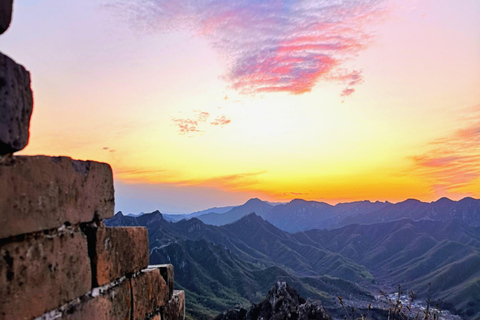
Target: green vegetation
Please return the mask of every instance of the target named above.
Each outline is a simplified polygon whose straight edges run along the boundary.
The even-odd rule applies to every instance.
[[[150,263],[172,263],[175,268],[175,283],[187,292],[187,313],[191,319],[207,319],[225,310],[260,301],[277,280],[286,281],[304,297],[321,300],[329,312],[338,316],[340,311],[337,296],[344,297],[344,302],[353,303],[359,315],[366,312],[368,303],[375,300],[371,293],[383,288],[391,292],[391,284],[399,283],[404,287],[414,291],[420,301],[428,298],[427,287],[431,283],[430,292],[441,309],[450,311],[468,318],[473,318],[480,315],[480,252],[480,229],[470,227],[458,221],[420,221],[404,220],[372,225],[351,225],[331,230],[313,230],[292,234],[280,230],[254,214],[248,215],[232,224],[219,227],[204,224],[197,219],[185,220],[175,223],[166,222],[158,211],[135,218],[118,215],[106,223],[110,225],[143,225],[149,229]],[[372,316],[385,317],[384,307],[378,305],[370,310]]]

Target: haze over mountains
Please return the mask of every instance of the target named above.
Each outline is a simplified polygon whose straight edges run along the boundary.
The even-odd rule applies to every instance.
[[[458,201],[453,201],[447,198],[442,198],[434,202],[428,203],[410,199],[398,203],[361,201],[348,203],[340,203],[334,206],[323,202],[311,201],[296,199],[284,204],[274,205],[256,198],[248,200],[245,204],[234,207],[213,208],[186,215],[164,215],[168,221],[178,221],[195,217],[207,224],[220,226],[233,222],[253,212],[278,228],[291,233],[314,229],[329,229],[343,226],[354,223],[367,224],[399,220],[405,218],[415,220],[425,219],[442,221],[457,218],[476,226],[480,226],[480,200],[467,197]]]
[[[336,301],[336,295],[346,296],[355,308],[365,307],[371,301],[378,310],[382,307],[374,297],[380,289],[392,292],[399,283],[407,291],[413,290],[420,299],[426,299],[430,282],[432,300],[440,302],[442,308],[471,319],[480,315],[480,201],[470,198],[454,201],[443,198],[430,204],[410,199],[396,204],[364,201],[333,206],[324,203],[297,199],[285,204],[273,206],[258,199],[252,199],[243,205],[231,208],[224,212],[204,212],[196,217],[174,223],[167,221],[159,211],[135,217],[124,216],[120,213],[108,221],[107,225],[140,225],[149,228],[150,264],[168,262],[174,264],[176,281],[187,293],[188,312],[195,319],[207,319],[224,310],[261,300],[276,280],[286,281],[303,296],[321,300],[332,315],[342,316]],[[206,224],[202,219],[210,223],[224,224],[220,226]],[[357,224],[347,224],[353,220]]]

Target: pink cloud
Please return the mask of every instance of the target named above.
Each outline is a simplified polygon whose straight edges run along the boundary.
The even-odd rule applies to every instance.
[[[347,60],[355,55],[367,46],[372,36],[366,29],[367,24],[379,19],[386,10],[386,0],[362,0],[340,1],[312,0],[267,0],[263,1],[249,0],[207,0],[203,1],[187,0],[183,1],[165,0],[111,0],[112,4],[125,12],[130,12],[138,27],[166,31],[187,28],[208,39],[213,46],[230,60],[224,77],[234,89],[246,94],[282,91],[297,94],[309,92],[319,80],[331,80],[330,75]],[[362,78],[359,72],[355,72],[346,80],[349,87],[360,83]]]
[[[222,127],[232,122],[225,115],[217,116],[211,123],[207,123],[208,118],[210,117],[210,113],[198,110],[194,110],[195,116],[188,118],[173,118],[172,120],[177,126],[179,130],[180,134],[184,135],[185,134],[191,134],[204,132],[205,126],[209,124],[213,126],[218,126]]]
[[[456,193],[459,188],[469,185],[476,179],[480,177],[480,120],[480,111],[465,128],[457,131],[446,137],[434,141],[429,145],[433,148],[427,153],[411,157],[415,165],[415,169],[423,177],[432,184],[432,188],[437,196],[447,196]]]
[[[224,116],[226,115],[221,115],[223,116],[216,117],[214,121],[210,123],[211,125],[218,126],[223,126],[228,124],[232,121]]]
[[[355,89],[353,88],[347,88],[349,87],[345,88],[341,93],[341,96],[344,97],[349,96],[355,92]]]
[[[198,132],[202,132],[199,128],[199,124],[206,122],[209,116],[209,113],[196,110],[195,109],[196,116],[192,118],[176,118],[172,119],[178,127],[181,134],[193,133]]]

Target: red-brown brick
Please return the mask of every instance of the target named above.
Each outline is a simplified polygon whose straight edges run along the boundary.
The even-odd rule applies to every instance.
[[[89,161],[79,161],[64,157],[32,156],[34,157],[18,156],[0,164],[0,226],[0,238],[3,238],[60,227],[67,222],[73,225],[83,222],[89,222],[96,218],[103,219],[112,217],[114,212],[114,195],[112,171],[108,164]]]
[[[0,295],[1,299],[0,308],[0,319],[30,319],[43,314],[87,293],[90,289],[91,278],[90,263],[87,246],[87,240],[83,233],[79,231],[66,230],[55,234],[40,234],[26,237],[19,242],[4,243],[0,248]]]
[[[29,127],[33,106],[33,100],[31,87],[30,74],[26,69],[7,56],[0,53],[0,156],[22,150],[28,144],[29,136]],[[9,13],[3,10],[10,11],[11,16],[11,1],[7,0],[0,1],[0,31],[3,30],[2,24],[9,22],[8,17]],[[10,2],[10,7],[7,3]]]
[[[79,303],[71,305],[68,309],[64,311],[59,319],[72,320],[84,320],[88,319],[97,320],[111,320],[122,319],[129,320],[130,318],[132,305],[131,294],[131,284],[129,279],[125,279],[122,283],[103,292],[96,296],[85,299]]]
[[[164,319],[173,320],[185,320],[185,294],[183,290],[175,290],[172,297],[168,302],[163,309],[163,315]]]
[[[8,28],[10,24],[12,15],[12,8],[13,0],[3,0],[1,1],[0,2],[0,34],[3,34]]]
[[[161,307],[165,305],[168,299],[168,290],[167,285],[160,273],[159,269],[147,269],[131,279],[132,283],[133,309],[132,320],[143,320],[146,316],[151,314],[158,310]]]
[[[163,264],[161,265],[149,265],[149,269],[159,269],[160,273],[164,279],[167,284],[167,286],[169,290],[168,301],[172,298],[174,290],[174,270],[173,265],[169,264]]]
[[[92,259],[93,277],[93,286],[101,286],[107,284],[123,276],[137,272],[147,267],[149,259],[148,238],[148,233],[146,228],[142,227],[102,227],[98,228],[88,228],[86,231],[90,247],[90,254]]]

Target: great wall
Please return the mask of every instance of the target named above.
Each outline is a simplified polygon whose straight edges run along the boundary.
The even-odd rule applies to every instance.
[[[0,292],[0,319],[135,319],[176,320],[185,318],[185,293],[174,289],[174,272],[172,264],[148,266],[149,257],[147,229],[140,227],[105,227],[102,220],[114,217],[114,190],[112,169],[108,164],[91,161],[80,161],[65,157],[31,156],[16,156],[12,154],[23,149],[28,144],[30,120],[33,107],[33,101],[29,71],[0,52]],[[13,0],[1,0],[0,5],[0,34],[4,33],[10,25]]]

